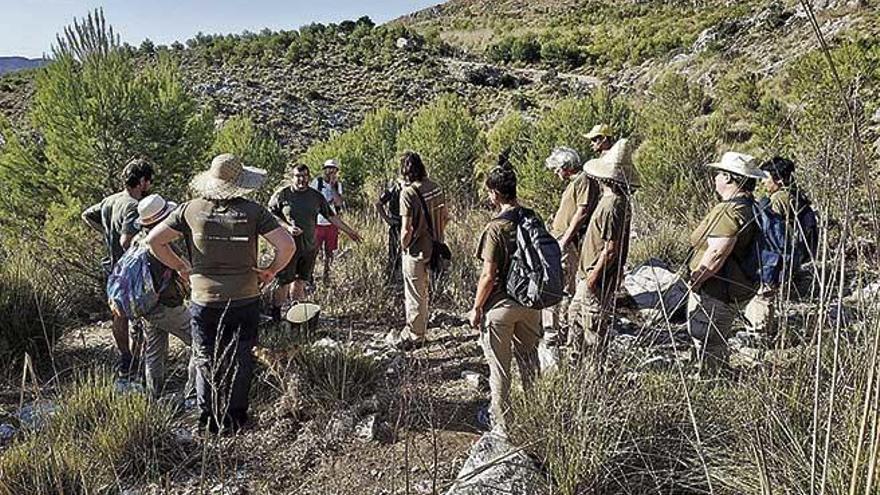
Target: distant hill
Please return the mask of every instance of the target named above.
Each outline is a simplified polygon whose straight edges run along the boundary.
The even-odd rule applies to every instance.
[[[49,61],[41,58],[37,59],[30,59],[23,57],[11,56],[13,57],[0,57],[0,75],[14,72],[26,69],[37,68],[46,65]]]

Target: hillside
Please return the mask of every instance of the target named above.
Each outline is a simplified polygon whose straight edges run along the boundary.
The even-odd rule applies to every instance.
[[[0,75],[40,67],[49,62],[45,59],[30,59],[23,57],[16,57],[0,57]]]

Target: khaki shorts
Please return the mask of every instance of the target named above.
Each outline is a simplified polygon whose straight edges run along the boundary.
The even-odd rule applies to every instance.
[[[315,249],[309,251],[297,250],[293,257],[285,268],[278,272],[276,278],[279,284],[284,285],[292,283],[296,280],[300,280],[308,282],[312,282],[313,273],[318,251]]]

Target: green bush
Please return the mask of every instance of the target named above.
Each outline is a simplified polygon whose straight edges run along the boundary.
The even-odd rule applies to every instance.
[[[454,198],[467,202],[472,200],[476,190],[473,180],[473,167],[483,148],[478,125],[464,103],[458,96],[446,94],[420,109],[409,123],[402,129],[398,138],[398,150],[413,150],[421,156],[431,178],[444,187],[450,200]]]
[[[254,124],[248,116],[238,115],[228,119],[217,133],[210,152],[211,157],[223,153],[233,153],[240,157],[246,165],[262,168],[268,171],[269,175],[268,184],[274,185],[279,183],[283,180],[287,159],[286,155],[275,139],[267,135]],[[257,194],[257,199],[267,199],[271,192],[271,188],[265,187]]]
[[[382,376],[382,368],[375,360],[351,349],[328,348],[311,346],[303,348],[294,357],[293,362],[304,398],[325,409],[335,408],[341,404],[353,405],[373,393]]]

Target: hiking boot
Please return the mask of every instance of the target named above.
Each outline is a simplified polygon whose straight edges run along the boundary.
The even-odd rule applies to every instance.
[[[121,378],[127,378],[131,375],[136,373],[139,367],[140,362],[129,353],[125,353],[119,355],[114,365],[114,369],[117,375]]]
[[[421,347],[425,345],[427,341],[426,336],[419,336],[406,329],[399,331],[392,331],[387,334],[384,340],[386,345],[404,351],[413,350]]]

